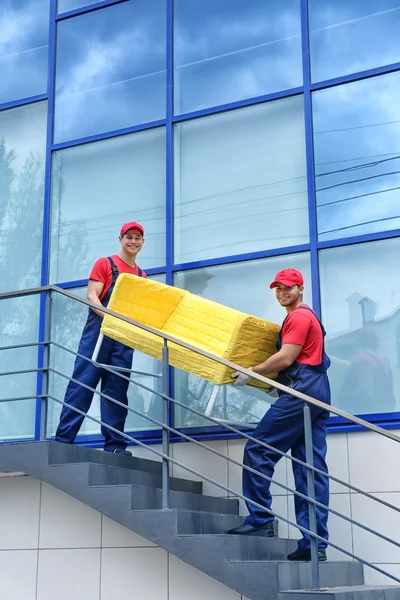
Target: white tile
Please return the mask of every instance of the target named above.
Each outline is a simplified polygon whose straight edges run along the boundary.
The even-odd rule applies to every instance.
[[[0,597],[5,600],[36,600],[37,563],[38,555],[38,550],[15,550],[11,551],[0,551]]]
[[[124,527],[113,521],[104,515],[102,515],[103,519],[102,528],[102,547],[120,548],[127,547],[142,547],[155,546],[153,544],[144,538]]]
[[[235,491],[242,492],[242,469],[235,464],[229,463],[228,466],[228,481],[229,487]],[[242,440],[228,440],[228,457],[238,462],[243,463],[243,453],[245,442]],[[273,477],[274,481],[287,485],[286,464],[287,459],[283,458],[276,464],[275,472]],[[283,488],[273,483],[272,483],[270,488],[272,496],[281,495],[286,495],[287,491]]]
[[[73,598],[89,600],[99,600],[100,594],[100,549],[59,549],[55,550],[39,550],[38,586],[37,600],[69,600]]]
[[[351,523],[336,515],[330,513],[328,519],[329,540],[342,548],[351,552],[353,551],[352,528]],[[348,517],[351,517],[350,498],[350,494],[330,494],[330,506],[334,509]],[[342,561],[353,560],[349,556],[335,549],[328,546],[327,552],[329,560]]]
[[[369,567],[364,566],[364,570],[365,582],[366,585],[399,585],[396,581],[380,573]],[[377,563],[376,566],[381,569],[400,579],[400,564],[393,564]]]
[[[29,477],[25,476],[21,477],[0,478],[0,549],[37,549],[38,545],[39,521],[40,493],[40,481]]]
[[[347,483],[349,483],[349,464],[347,440],[347,433],[338,433],[336,434],[331,434],[327,436],[328,451],[327,452],[327,460],[328,470],[330,474]],[[345,486],[331,480],[330,483],[330,492],[333,493],[343,494],[348,492],[348,488]]]
[[[206,476],[209,477],[227,487],[228,483],[228,467],[226,459],[218,456],[195,444],[189,443],[177,443],[172,445],[173,451],[173,458]],[[205,494],[217,496],[227,496],[228,492],[221,488],[204,480],[203,491]],[[198,477],[180,467],[173,465],[172,472],[173,476],[194,480],[202,480]],[[227,440],[216,440],[218,441],[204,442],[205,445],[218,451],[227,456]]]
[[[204,600],[208,599],[212,600],[216,599],[221,600],[241,600],[241,595],[212,578],[175,557],[170,554],[169,567],[169,600],[186,600],[190,597],[190,600]]]
[[[278,533],[279,537],[284,538],[289,538],[288,528],[288,524],[281,518],[288,518],[288,504],[289,496],[274,496],[272,504],[272,510],[278,515],[277,518],[279,522],[279,526]]]
[[[145,447],[137,445],[132,445],[127,448],[132,454],[134,456],[145,459],[157,461],[161,461],[162,458],[147,448],[152,448],[162,453],[162,448],[161,444],[152,444]]]
[[[329,473],[345,482],[349,482],[348,456],[347,447],[347,434],[332,434],[327,436],[327,443],[328,447],[327,454],[327,462]],[[287,486],[294,489],[294,480],[291,460],[287,460]],[[348,488],[338,483],[331,481],[330,484],[330,489],[331,493],[346,493]]]
[[[47,484],[43,484],[41,504],[40,537],[40,548],[99,548],[101,544],[101,513],[98,512],[76,500],[67,494]]]
[[[399,541],[400,523],[400,514],[392,509],[381,505],[370,499],[360,494],[353,494],[351,496],[352,515],[354,519],[388,537]],[[370,562],[395,563],[400,563],[400,549],[368,532],[364,531],[360,527],[353,525],[354,553],[364,559]],[[400,507],[400,493],[386,493],[382,494],[374,493],[375,496],[397,507]]]
[[[161,600],[167,600],[168,596],[168,555],[166,551],[156,548],[149,548],[102,549],[101,583],[101,600],[114,600],[118,598],[130,598],[134,599],[145,598]]]
[[[400,491],[400,471],[399,467],[400,457],[400,448],[399,444],[392,440],[385,438],[374,432],[356,432],[349,434],[348,438],[349,448],[350,483],[366,491],[373,492],[392,492]]]
[[[294,496],[295,495],[292,494],[288,495],[288,519],[294,523],[296,522],[295,516],[294,503]],[[288,537],[291,539],[299,539],[301,536],[299,529],[293,525],[288,525]]]
[[[328,519],[328,523],[329,539],[334,543],[342,547],[347,550],[352,551],[352,524],[337,516],[330,513]],[[349,517],[351,516],[350,501],[350,494],[330,494],[330,506],[339,512]],[[335,549],[328,546],[327,552],[329,560],[338,561],[343,561],[352,560],[343,553]],[[294,497],[290,496],[288,502],[288,508],[289,520],[296,522],[294,506]],[[298,539],[302,536],[296,526],[289,525],[289,537],[292,539]]]

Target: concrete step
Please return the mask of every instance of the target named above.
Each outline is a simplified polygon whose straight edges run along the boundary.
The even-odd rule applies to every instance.
[[[130,469],[101,464],[90,463],[89,472],[89,485],[112,485],[125,484],[129,483],[133,484],[158,488],[162,488],[162,477],[161,473],[157,473],[138,471],[134,469]],[[202,482],[170,477],[169,479],[170,489],[174,490],[200,494],[202,493]]]
[[[237,515],[239,511],[239,502],[235,499],[229,499],[188,492],[176,491],[171,489],[169,494],[170,508],[196,511]],[[131,510],[158,509],[162,507],[162,491],[161,489],[132,485]]]
[[[300,590],[291,590],[279,592],[278,596],[278,600],[400,600],[400,587],[396,586],[378,587],[361,585],[363,586],[355,586],[328,588],[317,590],[304,589]]]
[[[307,563],[273,560],[230,560],[226,560],[227,544],[227,535],[199,535],[187,536],[178,535],[172,552],[196,568],[211,576],[240,593],[250,600],[277,600],[279,590],[306,589],[311,587],[311,564]],[[323,587],[364,585],[363,568],[361,564],[353,562],[327,562],[320,564],[320,580]]]
[[[57,442],[48,442],[48,465],[76,463],[85,462],[96,463],[105,465],[137,470],[143,472],[158,473],[162,473],[162,463],[159,461],[140,458],[132,456],[123,456],[91,448],[81,447],[70,444],[65,444]]]
[[[177,530],[178,534],[186,535],[195,534],[223,534],[229,529],[240,525],[243,521],[243,517],[238,515],[197,511],[181,510],[177,510]]]
[[[287,560],[287,555],[297,548],[297,540],[285,539],[281,539],[277,537],[269,538],[267,537],[255,536],[227,535],[226,544],[226,556],[228,561],[244,561]]]

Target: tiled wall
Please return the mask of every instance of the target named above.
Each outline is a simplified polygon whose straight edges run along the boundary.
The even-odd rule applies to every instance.
[[[397,443],[371,432],[352,432],[341,434],[329,434],[328,439],[328,463],[331,474],[400,508],[400,447]],[[335,515],[329,517],[330,540],[335,543],[400,578],[400,549],[380,539]],[[400,513],[385,507],[335,482],[331,482],[330,506],[341,513],[400,542]],[[185,443],[172,444],[172,456],[180,462],[188,465],[237,492],[241,492],[241,470],[239,466],[233,465],[197,446]],[[294,521],[293,495],[273,483],[271,488],[274,496],[273,508],[277,514]],[[244,441],[238,440],[221,440],[205,444],[238,462],[242,461]],[[291,468],[288,459],[282,459],[276,467],[275,480],[292,488],[294,484]],[[365,573],[367,583],[395,583],[367,566]],[[280,521],[280,537],[298,537],[298,530]],[[331,547],[328,551],[328,558],[334,560],[347,560],[346,555]],[[206,482],[205,493],[224,496],[227,492]],[[194,479],[193,475],[174,466],[173,473],[180,476]],[[241,511],[243,515],[248,514],[241,500]]]
[[[146,598],[153,600],[224,600],[247,600],[242,596],[179,560],[162,549],[151,544],[141,537],[118,525],[106,517],[50,486],[32,478],[24,476],[0,478],[0,598],[6,600],[82,600],[114,600],[120,598],[131,600]]]

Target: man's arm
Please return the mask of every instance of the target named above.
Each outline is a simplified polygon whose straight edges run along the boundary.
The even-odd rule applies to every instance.
[[[101,302],[99,298],[104,288],[104,283],[102,282],[90,279],[88,284],[87,295],[87,299],[92,302],[101,306],[102,306]],[[101,310],[93,309],[101,318],[105,315]]]
[[[289,367],[297,358],[301,351],[303,346],[298,344],[284,344],[280,350],[262,363],[252,368],[255,373],[262,375],[272,374],[283,370]]]

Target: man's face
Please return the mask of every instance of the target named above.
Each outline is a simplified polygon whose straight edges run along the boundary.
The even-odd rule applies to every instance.
[[[121,246],[123,251],[132,256],[136,256],[138,252],[142,249],[144,243],[144,239],[141,233],[138,229],[129,229],[120,239]]]
[[[304,288],[305,287],[297,285],[291,286],[287,286],[282,283],[278,283],[275,288],[276,297],[281,306],[285,307],[289,307],[297,303],[302,300],[302,296]]]

